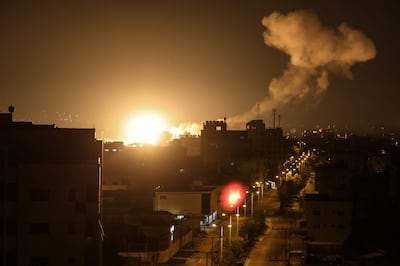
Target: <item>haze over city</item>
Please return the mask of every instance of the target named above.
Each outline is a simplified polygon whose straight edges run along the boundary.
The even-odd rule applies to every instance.
[[[366,130],[371,127],[384,127],[396,129],[400,126],[395,114],[399,113],[396,65],[398,56],[397,17],[393,2],[358,1],[217,1],[121,1],[105,2],[49,1],[3,4],[0,13],[0,31],[2,35],[0,50],[1,111],[5,112],[10,104],[15,106],[14,119],[32,121],[38,124],[53,123],[61,127],[95,127],[98,138],[113,139],[132,139],[136,133],[133,124],[138,120],[153,121],[158,127],[149,131],[166,130],[177,135],[184,132],[199,133],[202,121],[227,118],[229,129],[242,129],[250,119],[264,119],[268,127],[272,125],[272,110],[277,109],[284,130],[333,125],[351,130]]]

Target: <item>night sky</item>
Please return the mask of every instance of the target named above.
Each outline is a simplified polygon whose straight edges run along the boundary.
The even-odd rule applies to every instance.
[[[6,112],[9,105],[15,105],[14,120],[32,121],[38,124],[55,124],[60,127],[95,127],[99,138],[117,139],[124,138],[122,129],[128,118],[137,111],[146,110],[157,112],[166,118],[169,126],[177,126],[227,117],[229,129],[243,129],[247,120],[263,118],[268,127],[273,125],[272,109],[276,109],[281,118],[280,125],[286,129],[334,125],[351,130],[366,130],[372,127],[399,128],[400,124],[399,92],[397,66],[400,45],[398,30],[399,20],[395,1],[320,1],[214,1],[165,1],[35,1],[0,4],[0,112]]]

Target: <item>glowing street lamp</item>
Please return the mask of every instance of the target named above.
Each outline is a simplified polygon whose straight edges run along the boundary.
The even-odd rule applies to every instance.
[[[231,183],[229,184],[223,188],[221,195],[221,199],[222,205],[223,208],[230,211],[231,213],[229,217],[229,222],[228,226],[229,230],[229,245],[231,245],[232,231],[232,213],[236,208],[237,210],[237,214],[238,214],[239,214],[239,206],[243,204],[243,202],[246,197],[244,186],[239,183]],[[239,216],[237,215],[237,222],[237,226],[238,227]],[[238,236],[238,231],[239,229],[237,228],[237,234]]]
[[[232,215],[230,215],[230,217],[228,226],[229,230],[229,246],[233,245],[232,244]]]
[[[232,211],[234,210],[241,205],[242,205],[245,198],[245,191],[244,186],[239,183],[231,183],[224,187],[221,194],[221,200],[223,208],[227,210]]]
[[[239,191],[234,191],[232,189],[228,197],[228,201],[230,208],[234,208],[241,199],[241,196]]]

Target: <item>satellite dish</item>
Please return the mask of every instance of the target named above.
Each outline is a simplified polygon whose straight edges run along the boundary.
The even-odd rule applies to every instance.
[[[9,106],[8,109],[9,112],[12,113],[16,110],[15,109],[14,106]]]

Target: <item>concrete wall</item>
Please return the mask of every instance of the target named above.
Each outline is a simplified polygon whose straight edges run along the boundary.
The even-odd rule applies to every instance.
[[[178,241],[171,241],[168,249],[159,251],[141,252],[121,252],[117,254],[126,259],[123,265],[124,266],[138,265],[138,260],[141,263],[154,263],[158,256],[158,263],[165,263],[169,261],[181,248],[188,244],[193,240],[193,236],[192,231],[190,231],[181,237]]]

